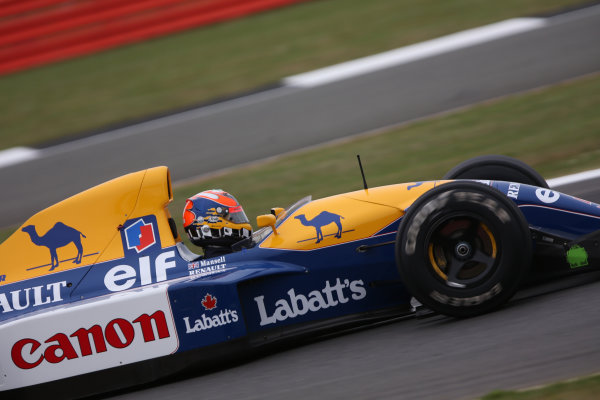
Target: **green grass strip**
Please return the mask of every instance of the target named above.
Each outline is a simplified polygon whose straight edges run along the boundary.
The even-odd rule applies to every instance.
[[[276,82],[283,77],[387,50],[513,17],[532,15],[583,3],[587,0],[505,0],[500,2],[473,0],[316,0],[246,18],[149,41],[14,74],[0,77],[0,149],[20,145],[34,145],[63,138],[179,108]]]
[[[553,384],[543,387],[528,390],[518,391],[495,391],[481,398],[481,400],[593,400],[597,399],[600,392],[600,376],[597,375],[571,381]]]

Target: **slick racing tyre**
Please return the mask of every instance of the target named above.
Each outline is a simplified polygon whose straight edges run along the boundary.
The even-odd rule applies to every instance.
[[[492,187],[476,182],[460,181],[441,185],[427,192],[411,205],[401,222],[396,239],[396,261],[402,281],[411,294],[423,304],[438,313],[456,317],[471,317],[496,309],[510,299],[527,273],[531,263],[532,243],[527,222],[514,202]]]
[[[476,179],[497,180],[513,182],[548,188],[548,184],[542,176],[530,166],[521,161],[508,156],[496,155],[486,155],[472,158],[457,165],[444,175],[443,179]]]

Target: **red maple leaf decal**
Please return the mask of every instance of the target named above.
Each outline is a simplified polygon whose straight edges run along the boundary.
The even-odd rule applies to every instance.
[[[207,293],[201,303],[204,307],[207,310],[211,310],[215,308],[217,303],[217,298]]]

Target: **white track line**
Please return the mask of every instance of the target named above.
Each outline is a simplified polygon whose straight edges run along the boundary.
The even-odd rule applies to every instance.
[[[0,151],[0,168],[16,164],[30,160],[34,159],[40,156],[40,150],[38,150],[26,147],[15,147]]]
[[[548,23],[546,19],[540,18],[515,18],[456,33],[389,51],[342,63],[316,70],[284,78],[284,85],[307,88],[321,85],[376,71],[453,51],[543,27]]]
[[[600,177],[600,169],[595,169],[574,174],[555,178],[546,180],[550,187],[554,187],[566,185],[579,182],[588,180],[598,178]]]

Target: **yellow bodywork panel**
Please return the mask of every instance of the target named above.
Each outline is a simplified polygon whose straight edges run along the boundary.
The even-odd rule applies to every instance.
[[[94,187],[64,200],[36,214],[25,222],[22,226],[0,245],[0,275],[6,275],[5,284],[21,281],[56,272],[85,267],[98,263],[123,257],[124,253],[119,227],[127,220],[147,215],[156,215],[162,247],[173,246],[176,241],[171,232],[168,220],[170,216],[166,207],[172,199],[168,167],[157,167],[125,175]],[[51,256],[53,248],[59,265],[55,266]]]
[[[273,248],[293,250],[312,250],[320,248],[349,242],[374,235],[381,230],[401,217],[404,213],[400,209],[383,205],[360,201],[340,195],[313,201],[305,205],[288,217],[277,229],[277,235],[270,235],[260,246],[264,248]]]
[[[321,199],[313,201],[303,206],[288,217],[277,229],[277,235],[272,234],[262,243],[260,247],[294,250],[311,250],[345,243],[373,236],[377,234],[404,215],[407,208],[420,196],[434,187],[448,181],[427,181],[392,185],[357,191]]]
[[[362,190],[348,193],[343,195],[357,200],[390,206],[405,210],[419,197],[431,189],[449,181],[427,181],[423,182],[418,182],[406,183],[384,186],[366,190]]]

